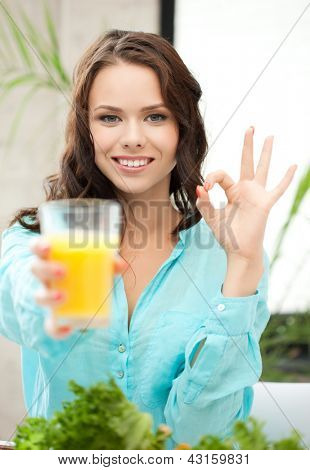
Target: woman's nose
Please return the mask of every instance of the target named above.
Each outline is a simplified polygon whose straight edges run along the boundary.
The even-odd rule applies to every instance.
[[[127,148],[144,147],[146,140],[146,138],[143,131],[139,125],[137,125],[133,124],[133,125],[128,126],[126,130],[123,134],[121,138],[121,143],[123,147]]]

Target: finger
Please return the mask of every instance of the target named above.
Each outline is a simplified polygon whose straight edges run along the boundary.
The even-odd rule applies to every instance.
[[[56,321],[53,315],[51,314],[45,318],[44,326],[46,333],[50,336],[55,339],[63,339],[69,336],[73,332],[73,328],[69,325],[57,325]]]
[[[117,255],[114,262],[114,274],[121,274],[126,271],[129,265],[125,259],[121,258],[121,256]]]
[[[203,187],[207,191],[211,190],[215,183],[217,183],[222,187],[226,194],[228,201],[230,201],[230,195],[226,192],[235,184],[234,181],[227,173],[222,170],[218,170],[218,171],[213,172],[208,175],[207,176]]]
[[[274,137],[272,136],[268,136],[265,140],[259,162],[257,166],[256,173],[254,179],[264,187],[266,186],[266,182],[267,180],[270,163],[272,151]]]
[[[254,127],[252,126],[246,130],[244,139],[244,143],[242,151],[241,165],[240,176],[240,180],[249,179],[254,179],[254,172],[253,149],[253,143]]]
[[[197,186],[196,190],[197,196],[196,205],[199,211],[207,222],[211,221],[212,217],[213,219],[217,211],[212,204],[209,198],[208,192],[205,190],[203,186]]]
[[[66,295],[65,292],[57,290],[51,289],[49,289],[44,286],[43,286],[35,292],[34,296],[36,303],[42,306],[53,307],[58,306],[63,303],[66,299]]]
[[[48,258],[50,251],[50,244],[47,239],[42,236],[40,236],[33,239],[29,242],[29,247],[32,252],[38,256],[43,259],[48,259]]]
[[[67,271],[66,266],[61,263],[52,262],[43,260],[39,258],[35,258],[31,265],[31,270],[34,275],[40,279],[43,283],[47,283],[52,280],[62,279],[66,275]]]
[[[271,195],[272,201],[272,205],[279,199],[286,190],[292,180],[294,175],[297,168],[297,164],[290,166],[285,175],[277,186],[271,191],[268,193]]]

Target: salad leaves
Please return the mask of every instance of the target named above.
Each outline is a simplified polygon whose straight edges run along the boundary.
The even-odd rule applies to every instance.
[[[160,425],[154,434],[152,430],[153,422],[151,414],[141,412],[134,403],[130,402],[112,378],[107,383],[101,382],[87,388],[82,387],[72,380],[69,383],[69,388],[76,396],[75,400],[63,402],[63,409],[55,412],[49,420],[42,417],[28,417],[17,429],[15,438],[16,450],[39,450],[46,449],[69,450],[110,450],[115,449],[130,450],[166,450],[166,440],[172,435],[171,429],[165,424]],[[276,442],[269,442],[262,429],[263,423],[258,422],[255,418],[249,417],[247,421],[236,421],[233,428],[232,435],[228,438],[224,439],[211,435],[202,436],[196,446],[192,447],[187,443],[179,443],[175,449],[203,449],[207,450],[244,449],[304,449],[300,435],[295,431],[288,437]]]

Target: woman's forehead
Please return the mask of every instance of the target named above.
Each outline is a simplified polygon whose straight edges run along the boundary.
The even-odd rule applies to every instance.
[[[90,89],[89,100],[90,105],[95,108],[101,104],[123,108],[127,102],[128,107],[132,101],[135,109],[143,110],[142,108],[156,104],[164,103],[161,92],[159,79],[154,71],[149,67],[144,67],[137,65],[125,64],[123,65],[109,66],[101,70],[97,75]]]

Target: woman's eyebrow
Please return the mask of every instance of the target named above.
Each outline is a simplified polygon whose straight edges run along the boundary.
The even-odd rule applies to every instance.
[[[121,108],[108,105],[99,105],[93,110],[95,111],[100,108],[103,108],[108,109],[113,111],[117,111],[119,112],[123,111]],[[141,108],[141,111],[143,111],[155,109],[161,107],[165,107],[165,104],[163,103],[159,103],[157,104],[156,104],[148,106]]]

